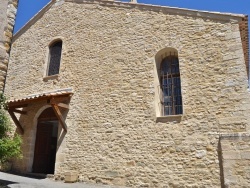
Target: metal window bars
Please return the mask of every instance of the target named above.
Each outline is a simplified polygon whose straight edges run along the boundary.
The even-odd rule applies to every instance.
[[[173,115],[182,114],[182,104],[181,85],[179,67],[179,63],[177,55],[173,54],[173,56],[170,52],[170,55],[169,55],[163,59],[161,63],[160,72],[161,94],[161,98],[162,112],[163,116],[169,115]]]

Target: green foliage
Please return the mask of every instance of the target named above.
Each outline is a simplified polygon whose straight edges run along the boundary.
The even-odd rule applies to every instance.
[[[6,115],[6,102],[5,104],[6,99],[2,93],[0,93],[0,139],[4,137],[6,134],[6,133],[10,131],[9,120],[7,116]]]
[[[14,138],[6,138],[0,139],[0,163],[3,163],[7,161],[12,158],[17,157],[17,158],[21,157],[21,152],[20,148],[21,142],[21,137],[19,135],[15,135]]]
[[[21,146],[22,140],[20,136],[16,134],[13,136],[11,133],[12,131],[10,122],[8,117],[6,113],[7,106],[6,105],[6,99],[2,93],[0,95],[0,164],[5,162],[12,158],[19,158],[22,156],[21,153]]]

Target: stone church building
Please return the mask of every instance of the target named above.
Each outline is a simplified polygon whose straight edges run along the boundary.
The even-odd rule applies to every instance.
[[[23,158],[13,163],[13,170],[22,173],[31,173],[54,174],[55,178],[64,178],[66,172],[77,173],[79,181],[83,181],[131,187],[250,187],[250,97],[248,86],[249,45],[248,40],[248,19],[247,15],[201,11],[142,4],[134,2],[105,1],[101,0],[52,0],[20,30],[13,37],[4,92],[9,99],[8,106],[13,125],[17,127],[16,131],[23,136]]]

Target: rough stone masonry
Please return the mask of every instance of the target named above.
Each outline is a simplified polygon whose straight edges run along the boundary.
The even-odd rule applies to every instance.
[[[249,158],[242,150],[249,147],[249,139],[236,140],[238,148],[230,147],[231,139],[225,139],[220,143],[221,134],[249,134],[250,128],[249,120],[250,104],[246,68],[239,25],[244,15],[223,14],[121,2],[80,0],[66,0],[50,3],[19,32],[14,36],[6,83],[5,94],[11,99],[20,99],[28,95],[64,88],[72,88],[74,92],[70,102],[70,109],[64,116],[69,129],[57,146],[55,177],[63,178],[65,171],[76,171],[79,175],[79,180],[84,181],[135,187],[217,187],[226,186],[240,187],[249,183]],[[157,105],[155,97],[159,87],[159,79],[155,72],[156,56],[157,52],[171,47],[178,51],[184,112],[178,121],[173,117],[161,117],[156,115]],[[14,164],[15,170],[22,172],[32,172],[32,165],[36,134],[36,118],[48,105],[45,100],[25,107],[28,115],[21,115],[19,119],[24,128],[23,143],[23,159]],[[49,43],[60,38],[63,42],[60,72],[56,77],[47,78],[45,74],[47,66]],[[231,173],[224,171],[241,166],[240,160],[229,161],[228,152],[237,149],[236,155],[241,154],[245,168]]]
[[[18,0],[1,0],[0,5],[0,89],[2,92],[6,75],[9,58],[10,47],[12,38],[12,34],[15,21],[15,18],[17,10],[17,6]]]

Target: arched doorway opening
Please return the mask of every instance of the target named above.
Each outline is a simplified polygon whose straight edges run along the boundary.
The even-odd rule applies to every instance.
[[[58,127],[58,120],[54,111],[52,107],[45,109],[38,118],[37,121],[37,128],[35,146],[34,156],[33,167],[33,173],[54,174],[57,147]]]

